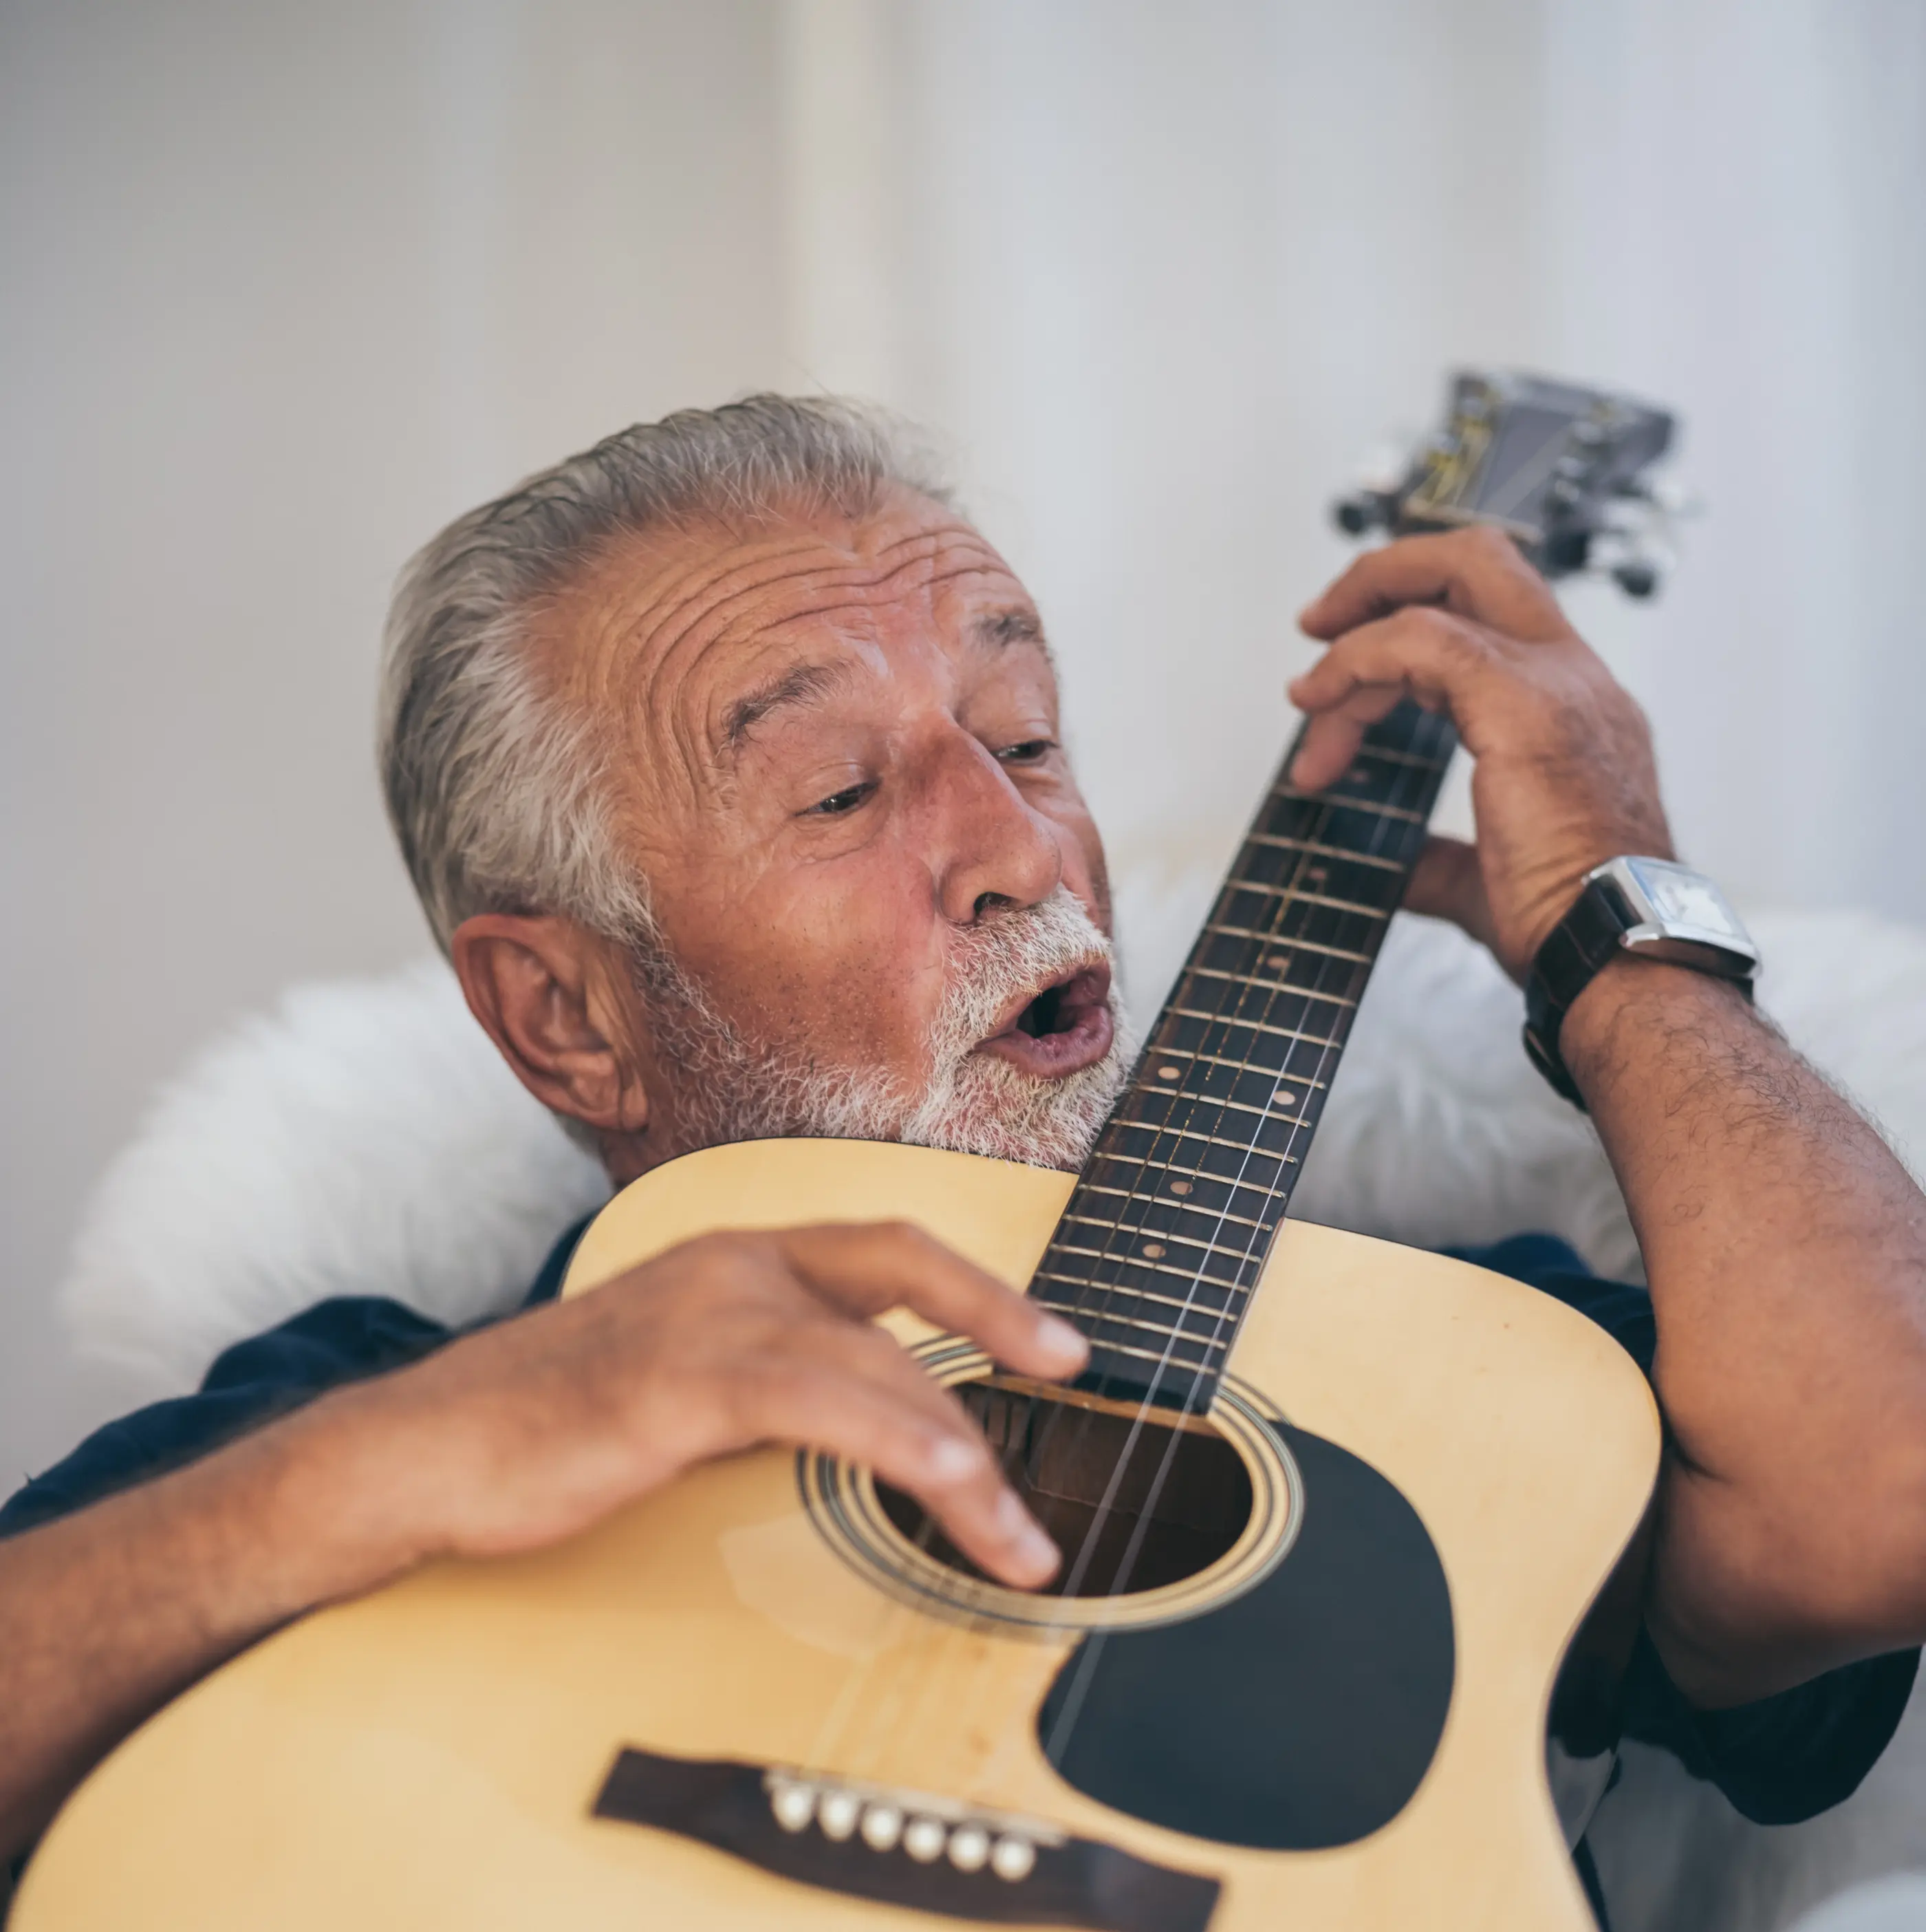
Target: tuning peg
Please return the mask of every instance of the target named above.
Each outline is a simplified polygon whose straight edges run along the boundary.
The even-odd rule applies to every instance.
[[[1331,515],[1337,526],[1347,535],[1355,536],[1362,536],[1383,518],[1380,506],[1370,496],[1361,494],[1339,498],[1331,505]]]
[[[1655,593],[1660,580],[1655,566],[1644,559],[1634,557],[1622,560],[1612,566],[1610,574],[1613,580],[1628,596],[1642,601],[1651,598]]]

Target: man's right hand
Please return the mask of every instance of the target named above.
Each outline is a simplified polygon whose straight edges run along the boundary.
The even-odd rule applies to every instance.
[[[560,1540],[700,1462],[766,1442],[804,1446],[858,1460],[922,1502],[956,1543],[987,1571],[1020,1588],[1044,1584],[1057,1568],[1058,1552],[1007,1485],[983,1436],[958,1402],[870,1318],[899,1306],[978,1342],[999,1363],[1038,1378],[1074,1374],[1088,1355],[1079,1334],[911,1226],[881,1222],[709,1235],[680,1245],[590,1294],[530,1312],[460,1340],[416,1366],[322,1399],[313,1420],[380,1443],[389,1474],[376,1508],[411,1556],[505,1554]]]
[[[860,1460],[921,1500],[982,1568],[1019,1587],[1041,1585],[1056,1570],[1057,1552],[1007,1486],[984,1438],[957,1402],[870,1318],[899,1306],[978,1342],[1000,1362],[1038,1378],[1074,1374],[1088,1353],[1078,1334],[912,1227],[887,1223],[709,1236],[675,1248],[589,1294],[499,1322],[409,1367],[336,1390],[187,1466],[0,1543],[0,1861],[27,1846],[88,1768],[149,1713],[238,1651],[305,1610],[377,1587],[436,1554],[505,1554],[563,1539],[702,1460],[765,1442],[803,1444]]]

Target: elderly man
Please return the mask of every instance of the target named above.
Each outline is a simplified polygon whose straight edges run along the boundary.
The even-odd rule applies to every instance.
[[[1131,1056],[1111,988],[1103,852],[1059,740],[1056,686],[1038,612],[1008,568],[886,428],[847,406],[766,398],[626,431],[456,523],[419,556],[399,590],[389,632],[382,749],[391,810],[414,881],[478,1018],[522,1080],[625,1182],[687,1150],[753,1135],[859,1134],[1074,1168],[1123,1084]],[[907,1306],[1033,1376],[1074,1373],[1083,1339],[912,1230],[886,1225],[708,1238],[669,1252],[593,1297],[556,1303],[565,1242],[517,1317],[456,1340],[391,1302],[331,1303],[222,1358],[201,1394],[115,1424],[18,1495],[0,1525],[0,1851],[19,1853],[90,1766],[145,1714],[244,1646],[311,1607],[381,1585],[437,1553],[513,1552],[567,1537],[696,1462],[755,1442],[804,1443],[863,1460],[922,1499],[963,1550],[1013,1584],[1042,1584],[1058,1561],[966,1414],[867,1318]],[[1652,1291],[1607,1291],[1544,1244],[1496,1257],[1610,1323],[1652,1370],[1669,1426],[1669,1452],[1641,1575],[1644,1620],[1616,1708],[1760,1818],[1802,1816],[1848,1793],[1892,1734],[1926,1634],[1926,1204],[1877,1137],[1724,982],[1628,956],[1601,970],[1568,1009],[1557,1045],[1611,1152],[1646,1252]],[[1364,721],[1403,692],[1451,711],[1476,763],[1477,847],[1434,844],[1412,881],[1411,904],[1460,920],[1519,976],[1601,860],[1670,851],[1643,720],[1508,544],[1472,533],[1405,541],[1364,558],[1304,615],[1328,653],[1292,690],[1313,721],[1295,776],[1313,789],[1346,768]]]

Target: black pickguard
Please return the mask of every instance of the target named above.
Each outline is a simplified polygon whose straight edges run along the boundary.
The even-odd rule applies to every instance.
[[[1352,1844],[1391,1822],[1409,1801],[1432,1761],[1451,1700],[1455,1647],[1448,1588],[1439,1556],[1417,1514],[1396,1487],[1365,1462],[1326,1440],[1280,1424],[1304,1484],[1304,1515],[1297,1542],[1270,1576],[1225,1606],[1162,1628],[1087,1637],[1061,1672],[1038,1717],[1038,1733],[1047,1749],[1069,1697],[1079,1702],[1056,1768],[1074,1788],[1128,1815],[1207,1840],[1258,1849],[1306,1851]]]

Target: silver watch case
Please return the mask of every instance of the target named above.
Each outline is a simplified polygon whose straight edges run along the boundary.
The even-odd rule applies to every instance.
[[[1749,980],[1757,973],[1760,956],[1748,931],[1712,880],[1677,863],[1648,856],[1621,856],[1599,866],[1587,875],[1587,884],[1601,881],[1616,895],[1630,922],[1619,942],[1627,950],[1733,978]]]

